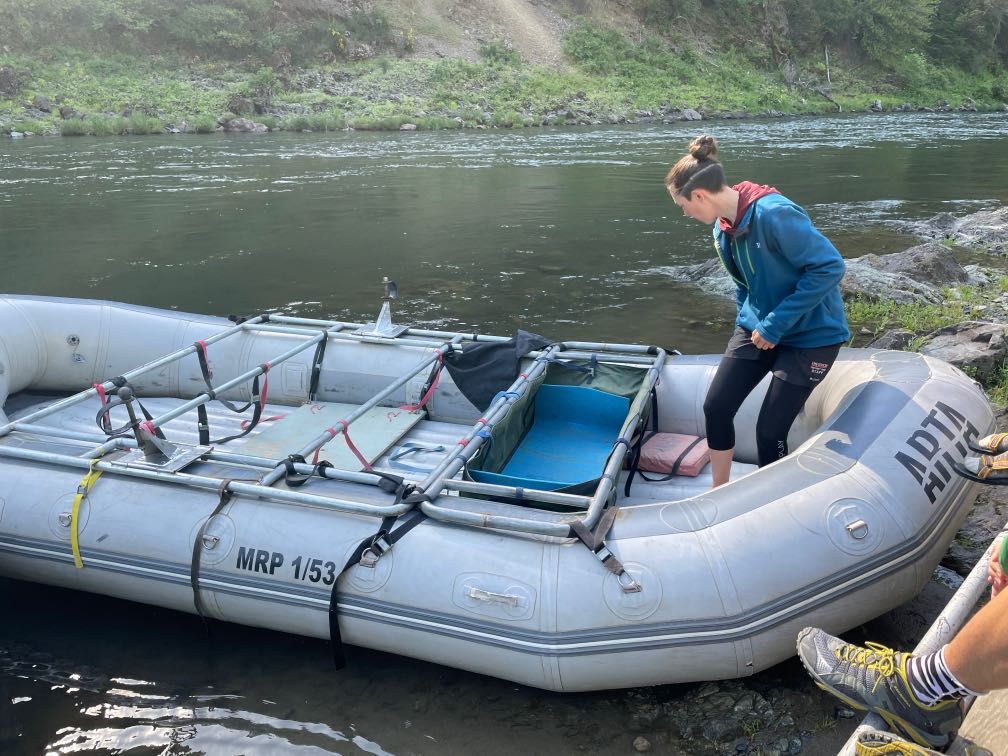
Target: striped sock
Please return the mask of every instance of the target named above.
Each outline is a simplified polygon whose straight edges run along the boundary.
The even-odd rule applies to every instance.
[[[907,679],[914,697],[924,705],[933,705],[944,699],[953,698],[961,698],[978,695],[977,693],[961,683],[948,668],[945,661],[945,646],[938,652],[921,656],[913,656],[908,659],[906,667]]]

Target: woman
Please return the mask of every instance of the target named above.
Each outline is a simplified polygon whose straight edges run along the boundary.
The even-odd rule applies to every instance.
[[[716,251],[737,286],[737,326],[706,396],[704,406],[714,488],[728,481],[735,447],[734,418],[743,401],[769,371],[774,373],[760,412],[756,429],[760,467],[786,456],[788,431],[815,386],[824,378],[850,334],[838,285],[846,269],[838,250],[813,225],[804,210],[771,187],[746,181],[728,187],[722,166],[716,159],[717,145],[713,137],[705,135],[692,140],[688,154],[679,160],[665,177],[666,189],[685,215],[712,225]]]

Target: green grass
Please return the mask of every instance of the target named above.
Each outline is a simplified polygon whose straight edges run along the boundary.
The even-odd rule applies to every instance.
[[[136,135],[143,135],[161,133],[164,129],[164,124],[160,119],[140,114],[133,113],[126,121],[126,128],[129,133]]]
[[[16,130],[25,133],[31,133],[37,135],[47,134],[58,129],[54,120],[30,119],[18,121]]]
[[[759,733],[764,730],[764,725],[762,721],[756,717],[752,719],[747,719],[742,722],[741,728],[744,735],[751,739]]]
[[[875,301],[860,297],[846,303],[846,312],[853,331],[866,328],[873,334],[872,339],[889,330],[900,328],[913,332],[914,336],[907,344],[906,351],[917,351],[925,344],[927,335],[938,329],[971,319],[975,308],[1008,291],[1008,276],[1001,276],[997,281],[986,287],[943,287],[942,300],[939,304],[897,304],[891,301]],[[981,381],[989,398],[998,404],[1008,407],[1008,359],[999,365],[993,376]],[[967,374],[977,380],[977,375],[966,369]]]
[[[945,325],[961,321],[963,313],[962,306],[946,300],[939,304],[900,304],[890,301],[875,301],[858,297],[847,304],[848,319],[852,325],[866,327],[878,334],[888,330],[899,328],[916,332],[930,332]]]
[[[62,122],[60,125],[60,134],[65,137],[80,136],[88,135],[87,125],[81,120],[74,119]]]
[[[953,286],[943,287],[941,291],[942,297],[939,304],[923,304],[915,303],[899,304],[889,300],[876,300],[863,297],[858,297],[846,303],[847,316],[852,325],[865,327],[877,334],[896,328],[900,328],[911,331],[921,337],[939,328],[957,323],[969,318],[975,307],[983,305],[991,299],[997,297],[1008,290],[1008,276],[1001,276],[997,281],[986,287]]]
[[[829,714],[823,714],[821,718],[812,725],[812,732],[815,734],[819,734],[837,729],[838,723],[836,716]]]
[[[990,399],[1001,406],[1008,406],[1008,362],[1002,362],[999,366],[993,379],[989,381],[985,388]]]
[[[636,40],[587,21],[575,20],[562,43],[570,65],[555,69],[524,63],[503,41],[484,44],[479,61],[384,57],[361,62],[336,62],[316,66],[314,71],[338,85],[283,89],[293,81],[261,63],[93,53],[64,49],[34,56],[0,52],[0,62],[27,72],[20,96],[0,102],[5,121],[18,129],[23,122],[21,104],[37,94],[86,114],[85,125],[52,123],[62,134],[154,134],[166,123],[187,123],[197,134],[213,130],[212,121],[227,114],[227,103],[235,93],[269,99],[282,110],[310,110],[310,114],[254,118],[272,128],[323,132],[351,128],[395,130],[408,121],[427,129],[486,126],[498,128],[635,121],[640,110],[658,116],[663,109],[697,108],[709,116],[730,112],[748,114],[833,112],[835,106],[809,89],[787,87],[777,68],[752,59],[753,50],[701,51],[671,30],[666,37],[648,36]],[[967,73],[911,55],[885,71],[865,65],[854,71],[837,60],[832,69],[831,96],[846,110],[864,110],[876,98],[889,108],[908,102],[929,107],[944,99],[954,107],[971,100],[980,108],[997,108],[1008,93],[1008,71]],[[798,60],[805,82],[825,79],[821,61]],[[381,16],[359,17],[358,22],[380,36],[388,31]],[[150,120],[131,119],[125,126],[113,119],[124,113],[147,113]]]
[[[188,122],[188,130],[198,134],[204,134],[213,133],[217,127],[217,119],[213,116],[204,114],[197,116]]]

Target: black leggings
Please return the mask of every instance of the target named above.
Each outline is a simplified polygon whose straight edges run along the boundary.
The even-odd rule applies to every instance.
[[[726,357],[722,359],[709,389],[703,407],[706,420],[708,447],[713,450],[732,450],[735,445],[734,417],[745,399],[774,366],[766,361]],[[761,467],[782,458],[788,453],[787,438],[790,428],[815,386],[802,386],[787,382],[774,375],[760,411],[756,427],[758,458]]]

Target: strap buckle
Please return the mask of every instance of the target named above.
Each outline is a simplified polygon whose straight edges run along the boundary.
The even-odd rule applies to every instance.
[[[392,545],[386,538],[387,533],[380,531],[372,539],[369,545],[362,554],[359,564],[365,568],[374,569],[379,559],[391,549]]]
[[[594,552],[596,556],[606,568],[615,574],[619,585],[623,593],[637,593],[642,592],[642,585],[632,577],[603,542]]]

